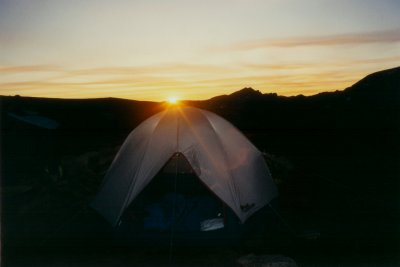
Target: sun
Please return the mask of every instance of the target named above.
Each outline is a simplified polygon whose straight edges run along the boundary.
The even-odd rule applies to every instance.
[[[179,103],[179,101],[178,97],[174,96],[171,96],[167,98],[167,102],[172,105],[175,105]]]

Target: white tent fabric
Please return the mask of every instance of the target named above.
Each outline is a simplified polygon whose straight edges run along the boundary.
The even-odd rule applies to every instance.
[[[252,143],[230,123],[213,113],[201,109],[190,107],[172,107],[149,118],[143,122],[129,134],[108,170],[102,185],[91,205],[112,224],[116,225],[124,211],[175,153],[182,153],[190,164],[196,174],[209,189],[234,211],[242,222],[277,196],[278,192],[262,155]]]

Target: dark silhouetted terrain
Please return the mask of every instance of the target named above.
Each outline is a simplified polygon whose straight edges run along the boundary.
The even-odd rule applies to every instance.
[[[264,94],[251,88],[246,88],[229,95],[218,96],[204,101],[185,101],[185,104],[195,106],[215,112],[233,123],[264,153],[280,190],[279,211],[283,218],[277,218],[274,233],[264,229],[254,233],[228,256],[236,255],[238,251],[289,255],[301,263],[361,263],[365,259],[380,262],[398,262],[400,213],[399,195],[400,183],[400,67],[370,74],[346,90],[307,96],[282,97],[276,94]],[[145,102],[110,98],[77,100],[36,98],[17,96],[0,96],[1,115],[2,261],[7,265],[43,261],[43,255],[48,255],[48,262],[58,262],[68,256],[82,261],[106,255],[127,259],[131,248],[118,248],[111,227],[88,206],[103,178],[105,172],[126,136],[142,121],[165,108],[165,103]],[[265,222],[265,229],[272,224]],[[221,253],[227,253],[224,247]]]

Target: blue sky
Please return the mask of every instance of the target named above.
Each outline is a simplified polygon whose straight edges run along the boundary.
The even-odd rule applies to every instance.
[[[372,72],[400,65],[400,1],[390,0],[330,0],[206,0],[202,1],[164,0],[109,1],[103,0],[0,0],[0,94],[74,98],[101,97],[118,97],[145,100],[162,100],[172,95],[185,99],[204,99],[221,94],[226,94],[249,86],[264,92],[276,92],[283,95],[314,94],[323,91],[343,89]]]

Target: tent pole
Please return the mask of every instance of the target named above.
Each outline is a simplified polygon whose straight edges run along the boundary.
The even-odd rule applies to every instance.
[[[169,249],[169,262],[171,265],[173,258],[173,245],[174,233],[175,223],[176,203],[177,183],[178,167],[179,161],[179,157],[176,161],[175,171],[174,184],[174,200],[172,214],[171,227],[171,231]],[[176,150],[177,152],[172,156],[179,156],[178,151],[179,153],[179,137],[180,125],[179,116],[177,119],[177,125],[176,144]]]
[[[173,260],[173,244],[174,234],[175,222],[176,204],[177,183],[178,169],[178,167],[179,159],[176,160],[176,165],[174,179],[174,196],[172,213],[171,226],[171,230],[169,248],[169,263],[171,264]],[[179,157],[179,154],[176,153],[174,156]]]

